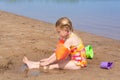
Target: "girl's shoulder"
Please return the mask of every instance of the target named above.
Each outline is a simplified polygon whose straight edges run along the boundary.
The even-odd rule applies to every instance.
[[[80,37],[74,33],[71,33],[70,38],[72,40],[74,41],[72,42],[76,42],[80,43],[82,41]]]
[[[81,42],[82,44],[82,40],[76,35],[77,34],[71,33],[69,38],[65,41],[65,45],[68,47],[72,46],[76,46],[80,44]]]

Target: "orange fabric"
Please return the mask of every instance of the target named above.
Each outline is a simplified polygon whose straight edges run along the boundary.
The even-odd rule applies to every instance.
[[[62,40],[60,40],[57,45],[56,52],[55,50],[57,60],[61,60],[64,59],[69,55],[70,51],[68,50],[69,49],[64,46],[64,41]]]

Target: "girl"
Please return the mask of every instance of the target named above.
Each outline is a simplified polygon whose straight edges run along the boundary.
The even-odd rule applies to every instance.
[[[28,68],[30,69],[35,68],[39,68],[39,66],[43,66],[44,69],[57,69],[55,68],[60,69],[80,69],[82,67],[86,67],[87,65],[86,57],[85,53],[85,49],[83,43],[80,38],[73,33],[73,30],[72,23],[67,17],[63,17],[59,19],[58,19],[55,26],[56,28],[56,30],[58,34],[60,37],[60,38],[57,45],[55,52],[48,58],[46,58],[39,61],[41,62],[34,62],[27,59],[27,57],[24,57],[23,60],[24,63],[27,64]]]

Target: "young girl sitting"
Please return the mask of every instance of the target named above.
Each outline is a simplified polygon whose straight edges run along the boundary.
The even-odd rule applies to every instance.
[[[58,20],[57,21],[55,27],[56,25],[56,30],[58,34],[60,37],[60,38],[57,45],[55,52],[48,58],[43,59],[37,62],[31,61],[26,58],[28,57],[24,57],[23,60],[24,63],[27,64],[28,68],[31,69],[35,68],[39,68],[39,66],[43,66],[44,69],[80,69],[82,67],[86,67],[87,65],[85,50],[85,48],[81,39],[73,33],[73,30],[72,23],[67,17],[63,17]]]

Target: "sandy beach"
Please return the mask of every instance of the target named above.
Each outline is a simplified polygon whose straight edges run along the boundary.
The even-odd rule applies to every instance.
[[[107,38],[84,32],[75,30],[74,32],[79,36],[80,36],[86,47],[87,45],[91,45],[93,46],[94,54],[95,54],[93,59],[87,59],[88,63],[88,66],[85,68],[78,70],[50,70],[50,71],[46,73],[39,70],[36,70],[40,73],[37,75],[30,75],[28,77],[25,77],[25,75],[23,71],[21,69],[22,64],[23,66],[22,60],[24,55],[26,55],[29,59],[34,61],[38,61],[43,58],[48,57],[51,55],[55,47],[57,40],[58,37],[56,33],[54,28],[54,24],[38,20],[33,19],[18,15],[2,11],[0,11],[0,80],[119,80],[120,76],[120,41]],[[109,70],[100,68],[100,63],[104,61],[113,62],[113,67],[110,69]],[[29,71],[30,74],[31,74],[32,70],[31,72]]]

